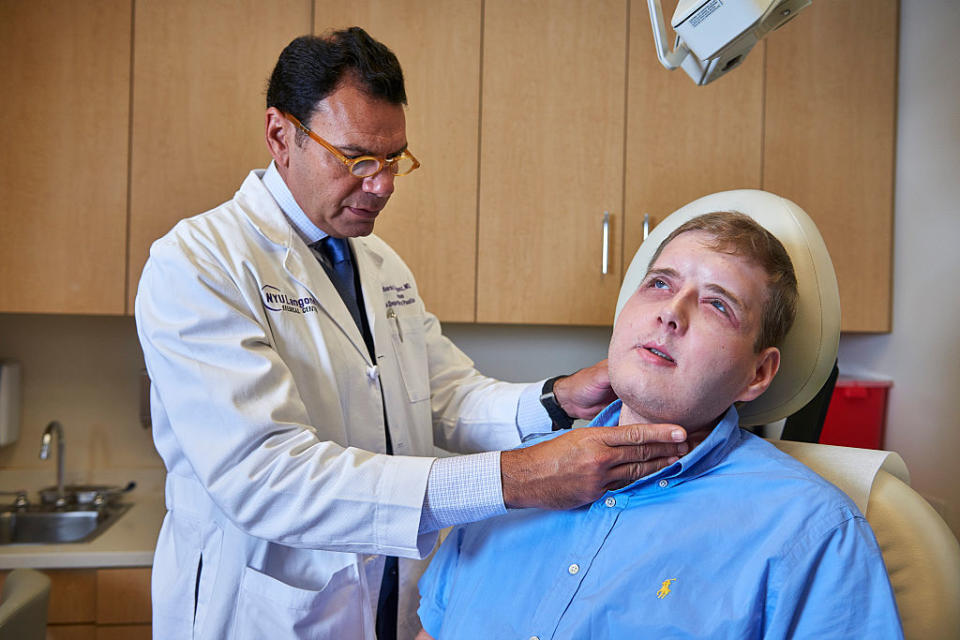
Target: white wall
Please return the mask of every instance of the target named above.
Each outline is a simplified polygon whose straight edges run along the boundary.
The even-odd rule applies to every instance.
[[[591,365],[606,357],[611,333],[611,327],[574,327],[483,325],[446,323],[443,332],[472,358],[477,368],[487,375],[513,382],[526,382],[574,372],[578,369]]]
[[[900,452],[910,469],[913,487],[941,509],[954,531],[960,533],[960,369],[960,147],[960,4],[954,0],[901,0],[895,221],[893,331],[884,335],[845,336],[841,341],[840,362],[846,372],[879,375],[893,379],[888,410],[885,447]]]
[[[151,431],[141,428],[139,420],[139,384],[143,363],[132,318],[42,315],[0,315],[0,358],[11,358],[20,362],[22,370],[22,400],[20,437],[16,443],[0,448],[0,490],[24,488],[32,491],[40,488],[37,478],[46,485],[54,484],[56,466],[53,453],[47,461],[39,459],[41,435],[48,422],[58,420],[62,424],[66,443],[65,474],[68,483],[97,483],[122,484],[135,479],[141,488],[146,488],[147,478],[159,483],[157,475],[162,469],[162,461],[153,446]]]

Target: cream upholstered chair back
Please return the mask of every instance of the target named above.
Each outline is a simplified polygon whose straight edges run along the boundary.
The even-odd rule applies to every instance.
[[[960,545],[943,520],[921,496],[909,487],[909,476],[902,459],[896,453],[775,440],[775,446],[795,457],[847,493],[865,515],[877,537],[894,591],[907,640],[960,639]],[[831,374],[837,355],[840,331],[840,309],[838,289],[833,264],[819,231],[804,211],[793,202],[770,193],[754,190],[735,190],[705,196],[679,209],[660,223],[641,246],[626,272],[617,307],[617,315],[646,275],[650,259],[663,240],[677,227],[697,215],[718,211],[735,211],[748,215],[774,234],[787,249],[797,274],[800,297],[796,321],[781,346],[782,357],[781,368],[769,389],[759,398],[738,408],[742,426],[768,424],[792,415],[812,400]]]
[[[778,448],[796,458],[848,494],[865,515],[877,538],[894,591],[905,635],[908,640],[955,640],[960,637],[960,545],[950,529],[928,502],[910,487],[907,469],[899,455],[889,452],[785,441],[772,441]]]
[[[31,569],[16,569],[6,576],[0,596],[0,640],[43,640],[46,636],[47,613],[51,582],[48,576]]]

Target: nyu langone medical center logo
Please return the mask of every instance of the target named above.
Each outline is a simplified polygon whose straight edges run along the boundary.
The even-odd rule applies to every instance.
[[[283,311],[295,313],[304,313],[317,312],[318,302],[313,296],[299,297],[293,294],[284,293],[278,288],[272,285],[266,284],[261,287],[262,298],[265,308],[272,311]]]

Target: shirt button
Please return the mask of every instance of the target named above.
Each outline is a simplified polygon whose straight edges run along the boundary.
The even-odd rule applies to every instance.
[[[572,575],[574,575],[578,573],[580,569],[579,565],[575,563],[572,563],[568,568],[568,572]]]
[[[616,504],[616,499],[613,497],[607,497],[605,500],[604,504],[608,507],[614,507]]]
[[[669,484],[667,480],[663,479],[659,481],[659,486],[662,488],[666,488],[668,485]]]

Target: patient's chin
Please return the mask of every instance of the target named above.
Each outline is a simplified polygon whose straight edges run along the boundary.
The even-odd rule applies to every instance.
[[[688,405],[692,404],[684,393],[671,386],[666,387],[656,384],[649,384],[634,377],[625,379],[621,376],[611,375],[611,386],[624,405],[621,411],[620,424],[677,424],[685,427],[695,422],[698,416],[692,414]],[[704,422],[700,418],[699,425]]]

